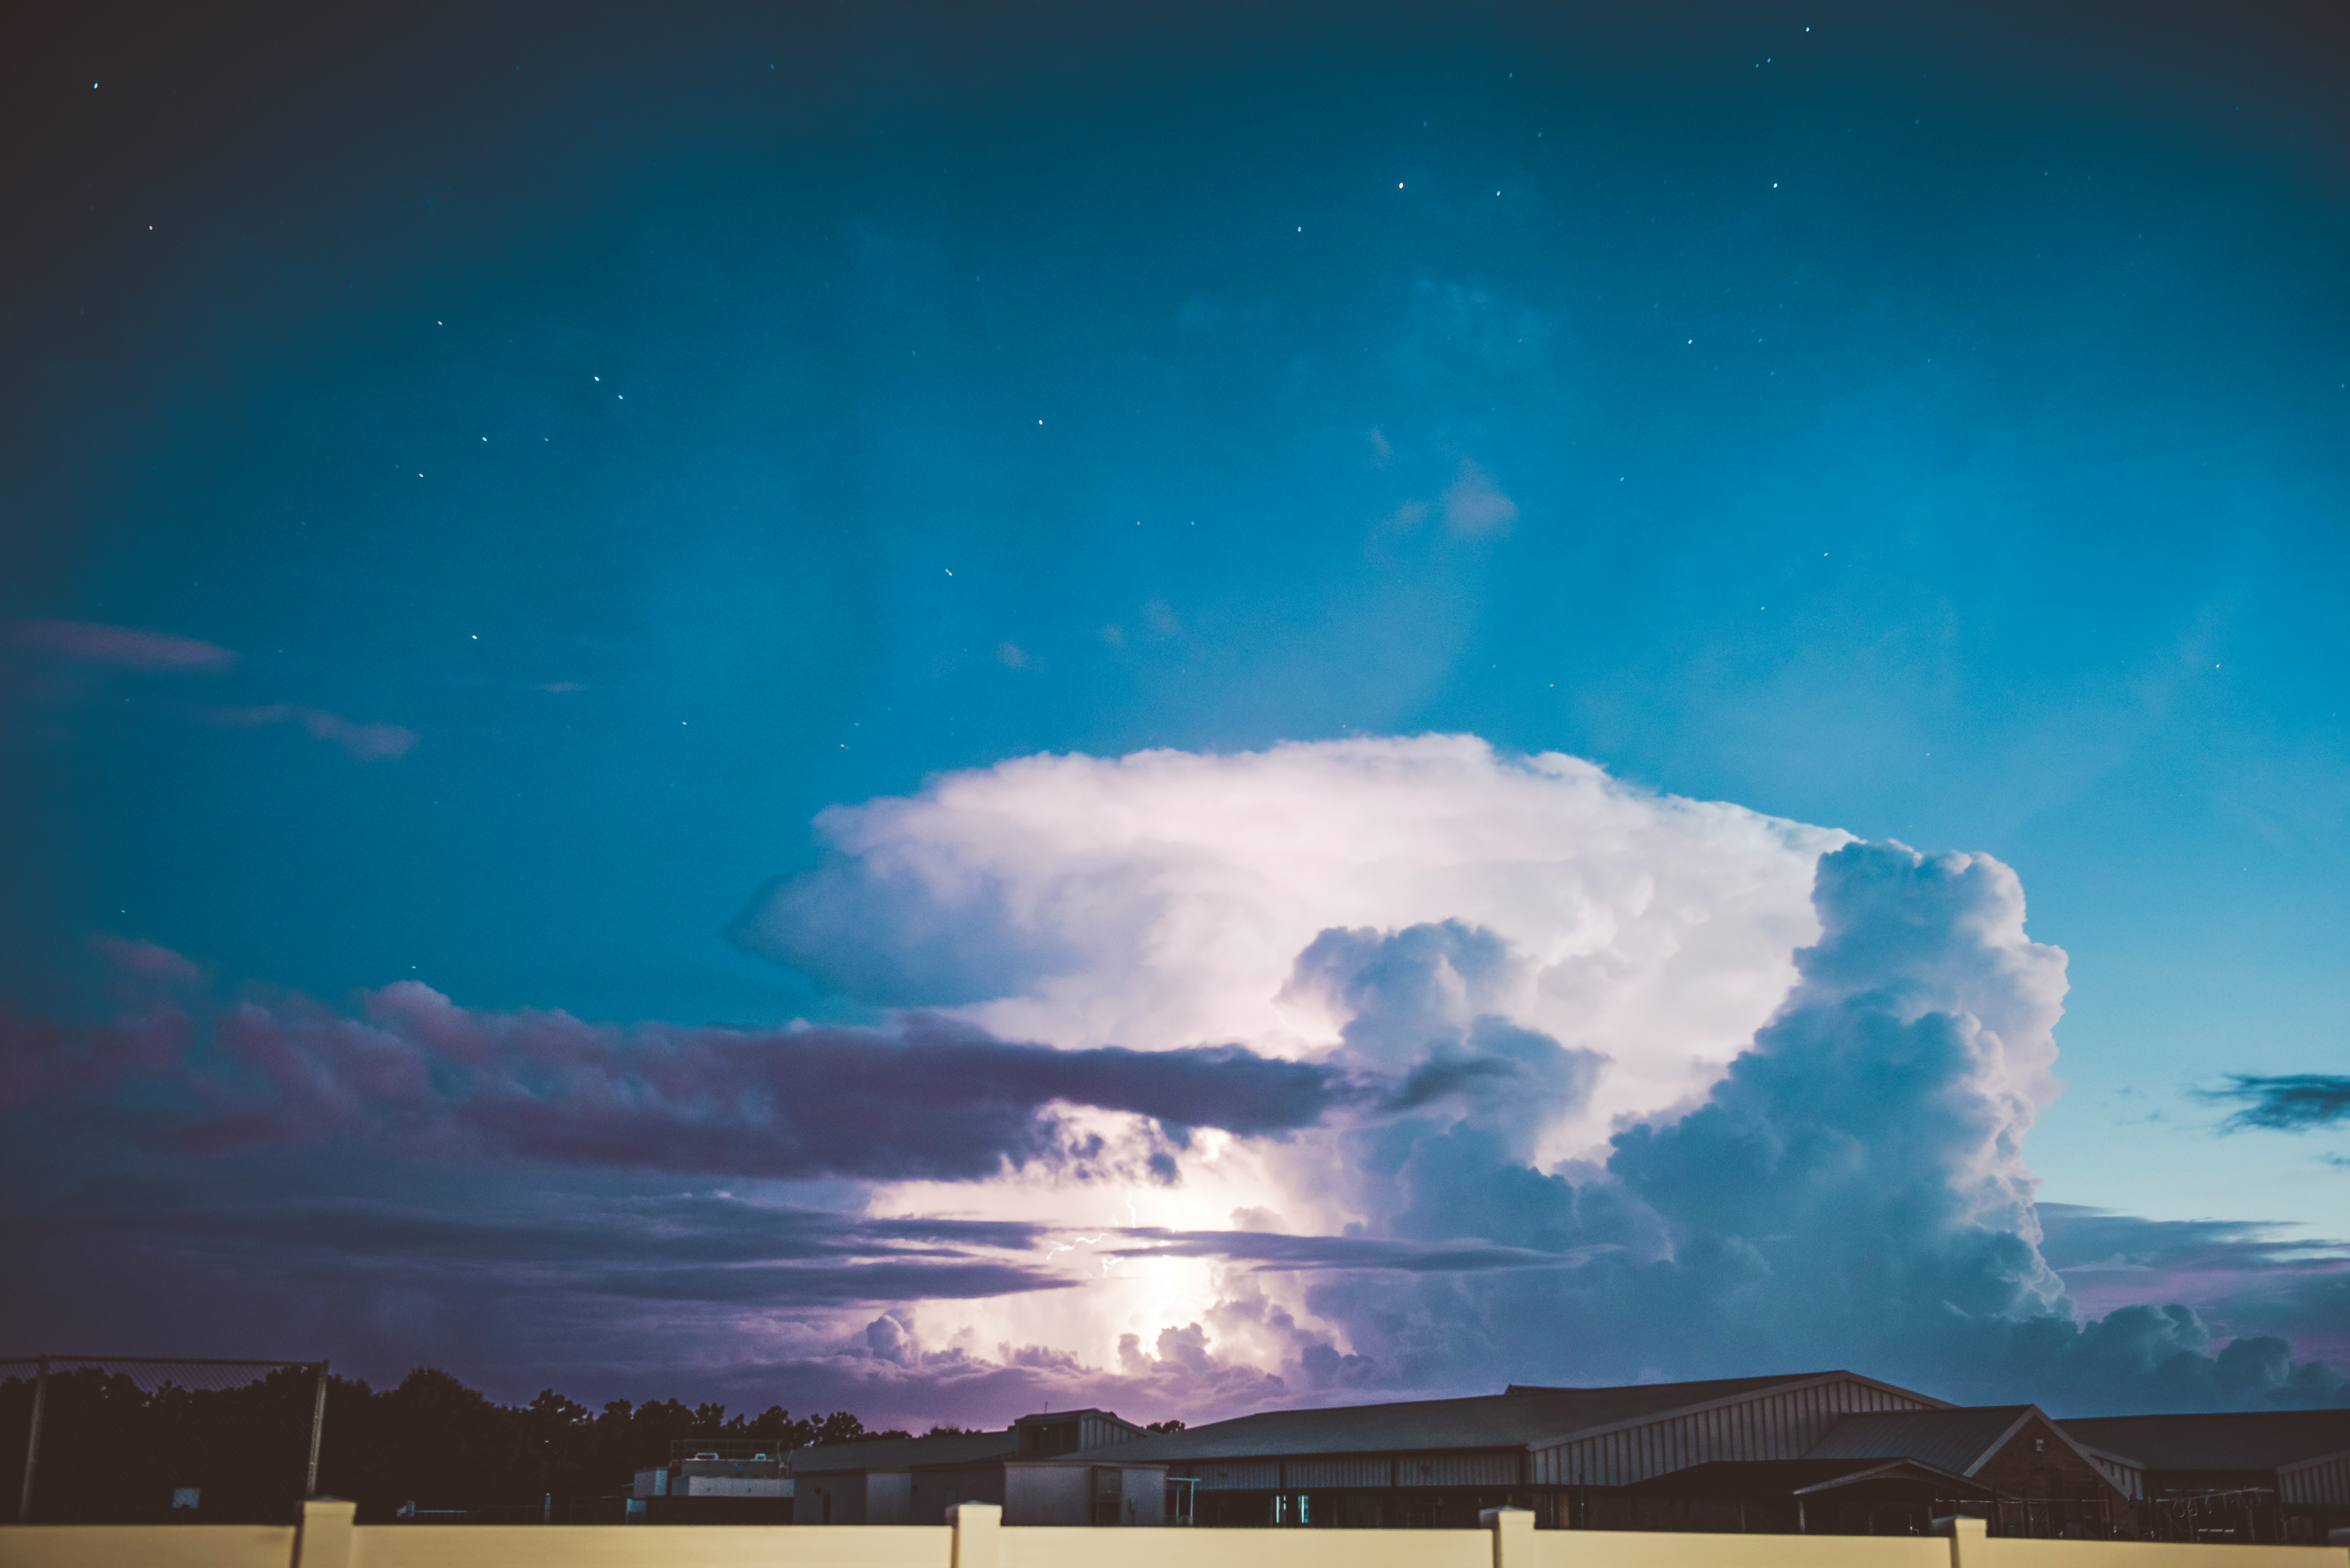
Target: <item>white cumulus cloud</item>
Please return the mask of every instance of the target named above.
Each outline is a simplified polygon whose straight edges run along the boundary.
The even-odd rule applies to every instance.
[[[941,777],[920,794],[830,809],[817,820],[830,857],[816,871],[768,888],[737,923],[736,939],[845,992],[888,1004],[948,1009],[1004,1038],[1152,1049],[1223,1042],[1295,1057],[1335,1047],[1344,1019],[1315,987],[1292,983],[1298,957],[1325,930],[1460,921],[1493,933],[1516,955],[1513,970],[1479,1006],[1612,1062],[1582,1121],[1555,1129],[1555,1151],[1603,1133],[1610,1116],[1666,1108],[1700,1091],[1771,1014],[1795,979],[1792,953],[1818,934],[1811,898],[1814,864],[1849,836],[1722,805],[1655,794],[1563,754],[1509,759],[1471,736],[1297,743],[1230,755],[1155,751],[1118,758],[1041,755]]]

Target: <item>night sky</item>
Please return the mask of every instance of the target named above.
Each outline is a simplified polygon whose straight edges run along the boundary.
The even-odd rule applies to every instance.
[[[968,1423],[1069,1401],[1196,1420],[1271,1405],[1842,1366],[1954,1398],[2037,1399],[2060,1412],[2350,1402],[2350,28],[2334,7],[1734,6],[86,6],[0,49],[0,1351],[330,1357],[379,1381],[430,1362],[505,1397],[685,1395]]]

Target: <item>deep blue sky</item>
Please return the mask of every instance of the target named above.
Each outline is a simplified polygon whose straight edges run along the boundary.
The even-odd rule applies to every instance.
[[[868,1017],[723,937],[763,881],[812,863],[815,813],[1033,751],[1235,748],[1362,733],[1474,732],[1507,751],[1564,750],[1657,789],[2011,863],[2072,971],[2059,1100],[2033,1137],[2046,1197],[2170,1218],[2350,1221],[2335,1134],[2210,1136],[2220,1075],[2343,1072],[2350,928],[2350,121],[2338,13],[1773,5],[1621,16],[1533,9],[1176,11],[1113,25],[1094,6],[119,10],[11,47],[0,189],[11,232],[0,289],[0,620],[146,628],[237,652],[224,672],[109,669],[19,646],[0,702],[0,997],[27,1015],[88,1016],[107,1006],[92,932],[162,943],[224,979],[325,995],[417,977],[467,1005],[691,1023]],[[310,711],[412,732],[403,755],[359,757]],[[1507,527],[1445,527],[1446,493],[1508,496]]]

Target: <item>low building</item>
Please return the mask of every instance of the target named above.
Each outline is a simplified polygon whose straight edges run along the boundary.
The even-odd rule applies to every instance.
[[[627,1519],[634,1522],[788,1523],[794,1519],[793,1482],[785,1473],[784,1449],[757,1439],[686,1439],[671,1443],[670,1463],[636,1471],[628,1503]]]
[[[2004,1497],[1990,1485],[1941,1468],[1911,1459],[1809,1459],[1714,1461],[1668,1473],[1592,1502],[1593,1527],[1692,1532],[1884,1534],[1925,1534],[1939,1517],[1957,1511],[1990,1512]]]
[[[2085,1447],[2106,1457],[2110,1474],[2141,1506],[2146,1536],[2166,1540],[2323,1543],[2333,1530],[2350,1528],[2350,1409],[2330,1409],[2111,1417],[2064,1420],[2061,1426]]]
[[[1805,1452],[1808,1459],[1841,1461],[1902,1459],[1933,1466],[1992,1490],[1997,1506],[1988,1514],[2002,1536],[2105,1539],[2138,1536],[2144,1531],[2134,1494],[2116,1474],[2122,1463],[2116,1456],[2091,1449],[2033,1405],[1854,1415],[1841,1419]]]
[[[1191,1517],[1206,1525],[1469,1528],[1486,1507],[1525,1507],[1543,1528],[1793,1531],[1843,1533],[1925,1532],[1935,1517],[1967,1512],[1988,1518],[2002,1536],[2108,1537],[2141,1532],[2133,1495],[2112,1474],[2121,1460],[2089,1449],[2033,1406],[1963,1408],[1847,1371],[1593,1389],[1513,1386],[1500,1396],[1260,1414],[1139,1441],[1118,1454],[1123,1464],[1165,1464],[1172,1485],[1196,1487]]]
[[[1801,1459],[1841,1418],[1859,1414],[1949,1408],[1938,1400],[1846,1371],[1599,1388],[1513,1386],[1503,1395],[1260,1414],[1138,1440],[1117,1456],[1124,1466],[1164,1465],[1172,1491],[1197,1489],[1188,1513],[1199,1525],[1472,1528],[1486,1507],[1530,1508],[1544,1528],[1588,1527],[1594,1503],[1659,1476],[1715,1461]]]
[[[1025,1416],[1003,1431],[828,1446],[792,1455],[798,1521],[808,1523],[931,1522],[962,1501],[999,1503],[1007,1523],[1471,1529],[1483,1510],[1506,1505],[1533,1511],[1538,1527],[1922,1534],[1945,1514],[1976,1514],[2002,1537],[2316,1541],[2350,1523],[2350,1410],[2056,1421],[2034,1405],[1961,1407],[1844,1370],[1791,1376],[1592,1388],[1513,1386],[1498,1396],[1269,1412],[1152,1435],[1100,1410]]]
[[[826,1445],[795,1450],[789,1459],[797,1522],[811,1524],[935,1523],[957,1502],[976,1501],[1001,1505],[1005,1524],[1157,1525],[1165,1522],[1164,1467],[1133,1467],[1113,1461],[1116,1450],[1149,1434],[1108,1411],[1090,1409],[1025,1416],[1003,1430]]]

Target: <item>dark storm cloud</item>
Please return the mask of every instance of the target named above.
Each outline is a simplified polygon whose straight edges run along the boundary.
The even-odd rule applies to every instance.
[[[1384,1108],[1399,1112],[1421,1108],[1451,1095],[1488,1089],[1519,1076],[1522,1070],[1518,1063],[1496,1056],[1449,1055],[1424,1063],[1411,1070],[1383,1104]]]
[[[620,1369],[644,1366],[665,1395],[719,1345],[740,1345],[746,1329],[863,1303],[968,1298],[1069,1288],[1077,1275],[1042,1267],[1044,1231],[1014,1222],[927,1217],[875,1220],[716,1193],[651,1192],[608,1176],[548,1188],[542,1172],[478,1170],[452,1176],[342,1150],[281,1149],[241,1164],[189,1163],[145,1175],[102,1174],[48,1203],[22,1202],[0,1218],[0,1250],[40,1262],[35,1293],[48,1313],[91,1338],[182,1354],[316,1353],[321,1316],[334,1321],[338,1367],[380,1379],[459,1351],[475,1369],[514,1366],[523,1397],[567,1367],[574,1391],[645,1392]],[[168,1324],[160,1330],[128,1279],[172,1281]],[[392,1196],[286,1200],[276,1194],[339,1187]],[[18,1291],[0,1311],[21,1333],[29,1297]],[[40,1155],[17,1148],[0,1158],[6,1166]]]
[[[2345,1386],[2312,1353],[2333,1346],[2346,1279],[2338,1248],[2286,1245],[2260,1225],[2161,1224],[2033,1202],[2019,1144],[2062,985],[2060,956],[2022,939],[2020,890],[1996,862],[1864,844],[1824,857],[1814,891],[1822,929],[1784,1005],[1693,1113],[1619,1133],[1606,1167],[1535,1165],[1531,1129],[1586,1101],[1601,1059],[1482,1010],[1521,969],[1505,941],[1469,924],[1326,932],[1302,955],[1291,984],[1345,1009],[1342,1047],[1320,1065],[1271,1061],[1234,1050],[1049,1052],[919,1015],[887,1031],[608,1029],[556,1013],[473,1012],[418,984],[364,993],[349,1012],[292,998],[191,1021],[155,998],[188,995],[201,975],[174,954],[117,942],[117,961],[158,1035],[14,1023],[0,1035],[0,1084],[24,1088],[57,1137],[85,1142],[91,1116],[161,1116],[188,1150],[137,1181],[109,1173],[8,1220],[0,1246],[45,1260],[43,1290],[103,1323],[121,1277],[175,1278],[187,1334],[215,1348],[256,1330],[299,1338],[320,1311],[349,1322],[357,1353],[401,1366],[462,1339],[546,1377],[566,1366],[690,1359],[702,1342],[870,1302],[889,1309],[858,1340],[775,1370],[820,1386],[881,1368],[903,1399],[930,1387],[1004,1398],[1121,1397],[1119,1377],[1160,1399],[1292,1401],[1305,1389],[1360,1393],[1486,1386],[1498,1366],[1523,1380],[1575,1382],[1843,1362],[1958,1398],[2034,1397],[2083,1412],[2160,1402],[2180,1409],[2338,1402]],[[1283,1384],[1218,1355],[1201,1324],[1169,1328],[1106,1373],[1015,1346],[1000,1366],[920,1346],[908,1303],[1071,1288],[1088,1270],[1055,1272],[1037,1226],[944,1216],[872,1219],[705,1195],[578,1192],[629,1166],[740,1174],[998,1174],[1006,1162],[1068,1157],[1054,1103],[1107,1106],[1181,1125],[1277,1132],[1324,1123],[1326,1149],[1297,1145],[1364,1215],[1347,1236],[1131,1228],[1093,1244],[1101,1259],[1213,1258],[1231,1279],[1304,1275],[1310,1306],[1349,1349],[1235,1282],[1211,1316],[1283,1352]],[[288,1206],[268,1197],[334,1181],[360,1197]],[[521,1158],[579,1166],[557,1192]],[[154,1106],[159,1083],[198,1103],[193,1117]],[[2057,1272],[2092,1295],[2102,1315],[2077,1312]],[[405,1205],[381,1197],[416,1180],[439,1184]]]
[[[540,1205],[525,1218],[490,1220],[444,1210],[354,1200],[269,1207],[232,1201],[200,1210],[174,1202],[170,1190],[117,1189],[108,1200],[65,1204],[24,1224],[54,1243],[68,1233],[122,1235],[158,1248],[212,1249],[229,1241],[255,1252],[338,1253],[419,1264],[568,1271],[630,1265],[719,1267],[792,1262],[968,1258],[971,1251],[1034,1251],[1045,1233],[1042,1228],[1008,1221],[969,1221],[940,1219],[868,1220],[827,1211],[785,1208],[706,1196],[583,1198],[567,1205]]]
[[[2226,1086],[2210,1094],[2212,1098],[2241,1105],[2226,1124],[2231,1128],[2305,1131],[2350,1119],[2350,1076],[2312,1074],[2269,1076],[2229,1074]]]
[[[432,1158],[503,1156],[586,1167],[629,1167],[752,1177],[975,1179],[1025,1162],[1084,1153],[1053,1107],[1079,1105],[1149,1117],[1171,1128],[1216,1127],[1246,1136],[1281,1134],[1311,1125],[1361,1092],[1336,1068],[1267,1058],[1228,1045],[1147,1054],[1113,1047],[1072,1052],[1008,1042],[931,1016],[906,1018],[893,1030],[814,1028],[772,1032],[591,1025],[562,1012],[476,1013],[413,981],[362,994],[357,1017],[299,998],[240,1003],[205,1019],[166,1005],[127,1022],[86,1029],[0,1018],[0,1106],[164,1077],[191,1107],[168,1135],[182,1152],[205,1157],[281,1144],[350,1138]]]
[[[671,1268],[618,1271],[582,1278],[579,1288],[598,1294],[651,1300],[806,1308],[850,1303],[981,1298],[1073,1287],[1080,1282],[1038,1270],[990,1262],[888,1262],[830,1268],[772,1265],[729,1268]]]
[[[1414,1273],[1468,1273],[1499,1270],[1576,1268],[1611,1247],[1588,1247],[1564,1252],[1468,1242],[1440,1245],[1366,1238],[1296,1235],[1236,1231],[1175,1231],[1139,1227],[1117,1232],[1122,1241],[1133,1243],[1111,1250],[1109,1255],[1125,1258],[1180,1257],[1210,1258],[1255,1264],[1259,1272],[1391,1271]]]

